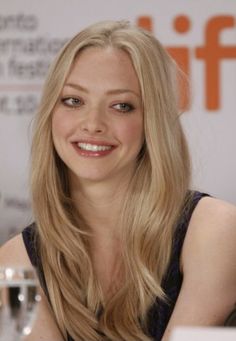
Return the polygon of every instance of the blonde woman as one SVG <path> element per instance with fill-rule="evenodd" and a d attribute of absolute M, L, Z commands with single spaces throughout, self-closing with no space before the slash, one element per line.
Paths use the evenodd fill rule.
<path fill-rule="evenodd" d="M 176 74 L 176 66 L 158 41 L 152 35 L 125 22 L 103 22 L 88 27 L 77 35 L 64 47 L 51 68 L 45 86 L 35 124 L 32 152 L 31 187 L 35 222 L 16 237 L 4 245 L 0 252 L 0 265 L 26 265 L 35 267 L 40 278 L 42 299 L 37 320 L 32 333 L 27 340 L 88 341 L 108 340 L 117 341 L 167 341 L 171 330 L 177 325 L 221 325 L 236 301 L 236 208 L 199 192 L 190 191 L 190 169 L 188 151 L 178 116 Z"/>

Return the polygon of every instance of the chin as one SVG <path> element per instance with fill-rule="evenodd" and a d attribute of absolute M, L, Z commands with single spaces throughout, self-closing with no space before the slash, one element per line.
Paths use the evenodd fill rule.
<path fill-rule="evenodd" d="M 83 174 L 81 173 L 76 172 L 75 174 L 74 172 L 72 176 L 73 182 L 84 183 L 99 183 L 107 181 L 110 177 L 110 175 L 106 173 L 102 172 L 87 172 Z"/>

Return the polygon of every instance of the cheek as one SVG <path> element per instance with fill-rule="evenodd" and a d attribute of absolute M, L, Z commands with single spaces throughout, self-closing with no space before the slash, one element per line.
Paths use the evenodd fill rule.
<path fill-rule="evenodd" d="M 53 113 L 52 120 L 52 131 L 53 139 L 59 138 L 62 137 L 66 137 L 67 135 L 70 131 L 72 126 L 72 122 L 70 122 L 69 118 L 61 112 L 60 111 L 56 111 L 58 112 Z"/>
<path fill-rule="evenodd" d="M 127 124 L 124 126 L 122 131 L 121 132 L 123 136 L 124 141 L 128 143 L 129 144 L 135 145 L 138 148 L 140 148 L 143 143 L 144 138 L 144 134 L 143 123 L 141 120 L 136 122 L 131 122 Z"/>
<path fill-rule="evenodd" d="M 66 150 L 68 141 L 68 137 L 70 134 L 72 125 L 70 121 L 64 113 L 60 111 L 57 111 L 53 113 L 52 118 L 52 138 L 55 149 L 60 158 L 66 163 Z"/>

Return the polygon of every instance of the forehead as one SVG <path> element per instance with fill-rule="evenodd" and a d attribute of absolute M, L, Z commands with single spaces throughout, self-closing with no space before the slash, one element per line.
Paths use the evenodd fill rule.
<path fill-rule="evenodd" d="M 128 53 L 123 50 L 111 47 L 102 48 L 98 47 L 89 47 L 86 48 L 78 54 L 72 66 L 67 78 L 66 82 L 82 82 L 86 84 L 91 83 L 99 82 L 101 85 L 107 82 L 112 82 L 116 85 L 125 86 L 129 85 L 129 87 L 134 88 L 134 90 L 139 91 L 139 80 L 137 76 L 136 72 L 133 66 L 132 61 Z"/>

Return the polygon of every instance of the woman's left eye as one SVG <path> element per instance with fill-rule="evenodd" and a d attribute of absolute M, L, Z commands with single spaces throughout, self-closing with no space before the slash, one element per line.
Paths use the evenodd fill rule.
<path fill-rule="evenodd" d="M 77 107 L 81 106 L 82 103 L 80 99 L 78 98 L 68 97 L 66 98 L 62 98 L 61 102 L 65 105 L 69 107 Z"/>
<path fill-rule="evenodd" d="M 126 103 L 118 103 L 114 105 L 113 104 L 113 108 L 114 108 L 119 111 L 122 112 L 130 112 L 130 111 L 134 110 L 134 109 L 133 105 Z"/>

